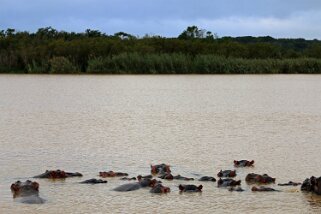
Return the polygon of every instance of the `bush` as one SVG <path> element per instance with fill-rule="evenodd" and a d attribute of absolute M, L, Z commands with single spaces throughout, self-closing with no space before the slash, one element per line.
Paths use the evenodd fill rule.
<path fill-rule="evenodd" d="M 79 70 L 81 70 L 74 65 L 65 57 L 53 57 L 53 58 L 49 60 L 50 69 L 50 73 L 55 74 L 60 74 L 79 73 Z"/>

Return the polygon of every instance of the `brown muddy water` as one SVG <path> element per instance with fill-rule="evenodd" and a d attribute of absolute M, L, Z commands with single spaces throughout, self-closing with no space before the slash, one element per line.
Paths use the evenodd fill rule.
<path fill-rule="evenodd" d="M 249 172 L 266 173 L 278 179 L 276 183 L 291 181 L 301 182 L 312 175 L 321 176 L 321 75 L 283 75 L 201 76 L 197 75 L 177 76 L 92 76 L 0 75 L 0 213 L 181 213 L 321 213 L 321 197 L 300 192 L 298 187 L 279 187 L 275 184 L 270 186 L 283 192 L 253 193 L 243 179 Z M 108 179 L 108 184 L 88 185 L 81 185 L 76 182 L 91 178 L 98 178 L 98 172 L 111 170 L 127 172 L 132 176 L 150 173 L 150 164 L 169 163 L 174 174 L 197 178 L 202 175 L 215 176 L 220 169 L 233 169 L 233 159 L 255 159 L 255 167 L 247 169 L 238 168 L 237 173 L 245 192 L 230 192 L 225 189 L 218 189 L 216 183 L 203 183 L 203 194 L 179 194 L 177 186 L 181 183 L 201 184 L 197 182 L 163 181 L 173 191 L 166 195 L 153 195 L 146 189 L 126 193 L 111 191 L 115 187 L 126 182 L 116 178 Z M 61 181 L 33 179 L 40 183 L 40 195 L 48 201 L 41 205 L 28 205 L 14 202 L 9 186 L 17 180 L 25 180 L 46 170 L 59 168 L 68 171 L 77 171 L 84 174 L 84 178 L 72 178 Z"/>

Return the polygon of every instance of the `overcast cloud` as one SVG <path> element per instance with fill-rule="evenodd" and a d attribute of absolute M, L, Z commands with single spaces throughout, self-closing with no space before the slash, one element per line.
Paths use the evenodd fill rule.
<path fill-rule="evenodd" d="M 176 36 L 190 25 L 196 25 L 216 33 L 220 36 L 243 36 L 247 35 L 258 36 L 269 35 L 275 37 L 307 38 L 312 39 L 316 38 L 321 39 L 321 0 L 203 0 L 0 0 L 0 29 L 13 28 L 20 30 L 34 31 L 41 27 L 51 26 L 59 30 L 80 32 L 86 29 L 97 29 L 108 34 L 123 31 L 136 35 L 150 34 L 168 36 Z"/>

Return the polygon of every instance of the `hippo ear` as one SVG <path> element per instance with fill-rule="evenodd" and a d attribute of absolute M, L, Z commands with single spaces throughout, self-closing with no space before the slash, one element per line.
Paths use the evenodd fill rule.
<path fill-rule="evenodd" d="M 39 184 L 36 182 L 32 182 L 32 187 L 37 190 L 39 189 Z"/>
<path fill-rule="evenodd" d="M 17 192 L 19 189 L 18 185 L 17 185 L 13 183 L 14 184 L 12 184 L 10 189 L 12 190 L 10 191 Z"/>
<path fill-rule="evenodd" d="M 198 190 L 202 190 L 203 186 L 201 185 L 200 184 L 197 188 Z"/>
<path fill-rule="evenodd" d="M 166 193 L 170 192 L 170 188 L 168 187 L 164 187 L 165 193 Z"/>
<path fill-rule="evenodd" d="M 185 189 L 183 185 L 180 184 L 179 186 L 179 190 L 182 191 Z"/>
<path fill-rule="evenodd" d="M 156 166 L 151 165 L 151 172 L 153 173 L 157 173 L 157 171 Z"/>
<path fill-rule="evenodd" d="M 238 165 L 240 163 L 236 160 L 234 160 L 234 165 Z"/>
<path fill-rule="evenodd" d="M 170 167 L 169 165 L 166 165 L 166 171 L 170 173 L 171 172 Z"/>

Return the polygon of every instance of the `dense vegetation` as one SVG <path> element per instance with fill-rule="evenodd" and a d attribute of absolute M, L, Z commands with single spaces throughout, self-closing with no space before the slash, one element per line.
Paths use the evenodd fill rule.
<path fill-rule="evenodd" d="M 270 37 L 224 37 L 220 38 L 208 31 L 199 29 L 195 26 L 190 26 L 176 38 L 167 38 L 159 36 L 151 36 L 147 35 L 141 38 L 122 32 L 111 35 L 107 35 L 96 30 L 87 30 L 83 33 L 58 31 L 50 27 L 39 29 L 36 33 L 22 32 L 17 32 L 13 29 L 0 30 L 0 72 L 7 73 L 101 73 L 124 74 L 178 74 L 199 73 L 203 74 L 276 73 L 321 73 L 321 41 L 317 40 L 293 39 L 277 39 Z"/>

